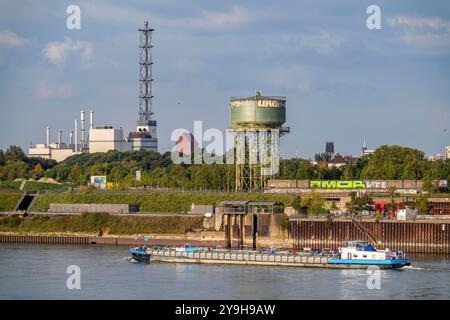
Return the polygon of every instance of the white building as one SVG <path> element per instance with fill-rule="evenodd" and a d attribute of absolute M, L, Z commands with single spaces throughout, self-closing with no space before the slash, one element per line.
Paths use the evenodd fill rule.
<path fill-rule="evenodd" d="M 450 160 L 450 146 L 445 146 L 445 151 L 444 156 L 446 160 Z"/>
<path fill-rule="evenodd" d="M 444 156 L 442 154 L 438 153 L 438 154 L 428 156 L 428 160 L 431 161 L 439 161 L 444 160 Z"/>
<path fill-rule="evenodd" d="M 130 145 L 124 136 L 122 128 L 116 129 L 111 126 L 104 126 L 102 127 L 89 128 L 89 153 L 106 152 L 111 150 L 126 151 L 132 150 Z"/>
<path fill-rule="evenodd" d="M 55 160 L 58 162 L 65 160 L 68 157 L 82 153 L 76 150 L 73 142 L 73 135 L 71 131 L 70 137 L 70 141 L 69 145 L 62 142 L 62 131 L 58 132 L 58 143 L 51 143 L 50 138 L 50 129 L 51 128 L 47 127 L 47 140 L 46 144 L 37 144 L 34 146 L 30 146 L 29 151 L 29 157 L 39 157 L 45 159 L 50 159 Z"/>
<path fill-rule="evenodd" d="M 158 123 L 154 120 L 144 120 L 142 121 L 138 121 L 137 126 L 137 132 L 130 132 L 128 136 L 128 140 L 131 146 L 131 150 L 136 151 L 140 150 L 153 151 L 157 152 L 158 148 L 157 135 L 156 128 Z"/>

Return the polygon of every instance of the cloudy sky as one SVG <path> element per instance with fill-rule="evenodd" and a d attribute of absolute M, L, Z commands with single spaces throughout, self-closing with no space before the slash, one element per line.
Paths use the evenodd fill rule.
<path fill-rule="evenodd" d="M 158 125 L 160 152 L 172 149 L 171 132 L 179 127 L 193 130 L 193 120 L 203 120 L 203 129 L 214 128 L 225 130 L 229 123 L 228 100 L 231 96 L 252 95 L 257 88 L 267 95 L 282 95 L 288 97 L 287 115 L 291 133 L 282 138 L 282 153 L 284 157 L 297 156 L 308 158 L 323 150 L 327 140 L 334 140 L 336 152 L 357 155 L 364 140 L 369 148 L 385 144 L 397 144 L 419 148 L 429 154 L 442 153 L 444 146 L 450 143 L 450 2 L 446 1 L 295 1 L 193 1 L 152 0 L 142 1 L 18 1 L 0 0 L 0 149 L 15 144 L 27 149 L 28 143 L 44 143 L 46 126 L 52 127 L 52 139 L 56 140 L 56 130 L 63 129 L 65 141 L 81 109 L 94 109 L 96 124 L 108 124 L 134 131 L 138 110 L 138 29 L 146 19 L 154 29 L 154 110 Z M 69 30 L 66 26 L 66 9 L 71 3 L 81 7 L 81 30 Z M 370 30 L 366 27 L 367 7 L 376 3 L 381 9 L 381 30 Z"/>

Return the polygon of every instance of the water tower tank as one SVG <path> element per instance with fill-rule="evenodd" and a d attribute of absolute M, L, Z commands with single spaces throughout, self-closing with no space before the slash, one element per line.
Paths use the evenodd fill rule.
<path fill-rule="evenodd" d="M 260 91 L 257 91 L 255 96 L 247 97 L 234 97 L 230 99 L 231 127 L 235 129 L 266 128 L 280 128 L 286 122 L 286 98 L 277 96 L 262 96 Z"/>

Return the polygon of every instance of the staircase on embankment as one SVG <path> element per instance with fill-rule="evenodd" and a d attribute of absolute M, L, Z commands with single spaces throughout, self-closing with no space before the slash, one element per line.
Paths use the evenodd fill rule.
<path fill-rule="evenodd" d="M 31 193 L 24 191 L 21 197 L 17 203 L 14 209 L 14 211 L 26 211 L 32 208 L 33 205 L 37 199 L 39 195 L 39 192 Z"/>

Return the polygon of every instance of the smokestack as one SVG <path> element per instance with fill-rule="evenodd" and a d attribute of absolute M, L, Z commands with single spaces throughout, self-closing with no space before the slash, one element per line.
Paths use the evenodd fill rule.
<path fill-rule="evenodd" d="M 74 124 L 74 133 L 75 137 L 74 144 L 74 151 L 78 151 L 78 132 L 77 119 L 75 119 Z"/>
<path fill-rule="evenodd" d="M 80 120 L 81 126 L 80 131 L 81 135 L 80 144 L 81 149 L 85 148 L 84 147 L 85 141 L 85 112 L 83 111 L 81 111 L 80 118 L 81 118 Z"/>
<path fill-rule="evenodd" d="M 94 126 L 93 121 L 93 112 L 94 114 L 93 110 L 90 110 L 90 129 L 93 129 L 93 124 Z"/>
<path fill-rule="evenodd" d="M 46 136 L 47 143 L 46 143 L 48 148 L 49 146 L 50 148 L 50 127 L 48 127 L 46 128 L 46 132 L 47 138 Z"/>
<path fill-rule="evenodd" d="M 58 133 L 58 148 L 61 148 L 62 138 L 62 130 L 59 130 Z"/>
<path fill-rule="evenodd" d="M 69 148 L 72 148 L 73 151 L 74 146 L 73 148 L 74 144 L 73 135 L 73 130 L 70 130 L 69 133 Z"/>

